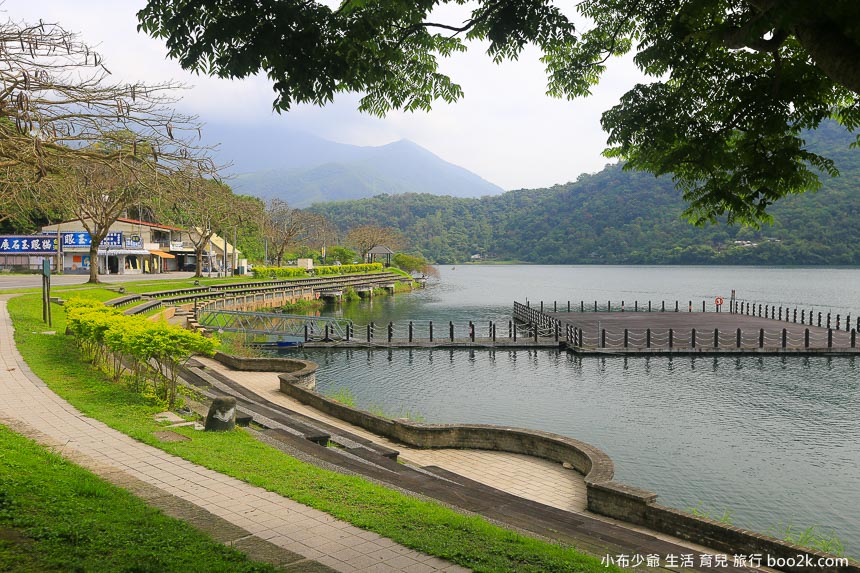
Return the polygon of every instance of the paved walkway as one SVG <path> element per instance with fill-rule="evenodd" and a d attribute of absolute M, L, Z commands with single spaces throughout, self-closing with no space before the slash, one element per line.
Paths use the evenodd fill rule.
<path fill-rule="evenodd" d="M 586 511 L 586 489 L 583 475 L 571 469 L 564 469 L 561 464 L 526 455 L 479 450 L 411 448 L 401 443 L 392 441 L 314 409 L 280 392 L 278 372 L 261 372 L 235 371 L 212 359 L 197 356 L 195 360 L 211 370 L 218 372 L 244 386 L 265 399 L 301 414 L 321 421 L 400 452 L 399 460 L 419 466 L 436 466 L 506 492 L 554 507 L 577 513 Z"/>
<path fill-rule="evenodd" d="M 315 561 L 342 572 L 451 572 L 468 570 L 403 547 L 374 533 L 362 530 L 323 513 L 272 493 L 202 467 L 139 442 L 81 413 L 54 393 L 28 369 L 13 342 L 13 331 L 6 307 L 7 297 L 0 297 L 0 422 L 35 439 L 75 462 L 99 474 L 115 476 L 119 472 L 199 507 L 257 537 L 304 557 L 311 569 Z"/>

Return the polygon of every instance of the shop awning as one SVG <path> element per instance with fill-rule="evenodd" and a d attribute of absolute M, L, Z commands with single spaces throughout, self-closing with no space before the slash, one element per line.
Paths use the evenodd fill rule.
<path fill-rule="evenodd" d="M 126 255 L 151 255 L 150 251 L 141 249 L 119 249 L 101 250 L 101 248 L 98 252 L 98 256 L 102 256 L 109 255 L 107 256 Z"/>
<path fill-rule="evenodd" d="M 149 253 L 150 253 L 164 259 L 174 259 L 175 257 L 176 256 L 162 251 L 156 250 L 150 250 Z"/>

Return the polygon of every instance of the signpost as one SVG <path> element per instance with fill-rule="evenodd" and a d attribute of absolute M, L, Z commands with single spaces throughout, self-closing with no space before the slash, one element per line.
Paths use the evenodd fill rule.
<path fill-rule="evenodd" d="M 42 262 L 42 282 L 43 304 L 43 321 L 47 323 L 49 327 L 52 326 L 52 322 L 50 302 L 51 274 L 51 260 L 46 258 Z"/>

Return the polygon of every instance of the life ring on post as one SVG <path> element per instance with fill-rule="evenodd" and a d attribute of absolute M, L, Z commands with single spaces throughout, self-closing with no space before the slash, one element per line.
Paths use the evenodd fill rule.
<path fill-rule="evenodd" d="M 715 299 L 715 305 L 717 306 L 721 306 L 724 304 L 724 300 L 723 297 L 719 296 L 718 295 Z"/>

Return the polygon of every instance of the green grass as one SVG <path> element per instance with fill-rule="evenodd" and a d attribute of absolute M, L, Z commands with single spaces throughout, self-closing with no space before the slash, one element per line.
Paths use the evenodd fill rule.
<path fill-rule="evenodd" d="M 533 539 L 496 526 L 479 517 L 462 515 L 437 503 L 419 500 L 371 483 L 358 477 L 342 475 L 302 462 L 258 441 L 241 429 L 224 433 L 203 433 L 184 428 L 174 429 L 193 439 L 186 442 L 160 443 L 151 434 L 160 428 L 151 416 L 159 409 L 120 385 L 112 384 L 87 364 L 73 358 L 77 354 L 72 338 L 60 335 L 41 335 L 39 296 L 27 296 L 10 299 L 8 307 L 15 323 L 17 345 L 33 371 L 56 392 L 84 413 L 141 441 L 209 468 L 272 491 L 394 540 L 404 545 L 454 562 L 481 572 L 607 572 L 598 558 L 583 555 L 571 548 Z M 56 331 L 63 332 L 65 319 L 62 312 L 56 312 Z"/>
<path fill-rule="evenodd" d="M 20 573 L 37 571 L 80 572 L 134 571 L 139 572 L 275 572 L 275 567 L 250 561 L 242 554 L 224 546 L 184 522 L 166 516 L 129 493 L 0 426 L 0 568 L 3 572 Z"/>

